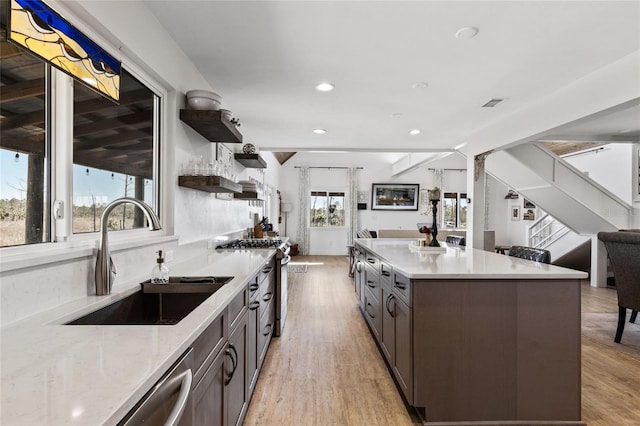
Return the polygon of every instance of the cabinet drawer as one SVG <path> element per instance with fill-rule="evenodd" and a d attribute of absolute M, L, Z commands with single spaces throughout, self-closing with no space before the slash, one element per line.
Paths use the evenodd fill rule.
<path fill-rule="evenodd" d="M 364 295 L 363 312 L 366 319 L 370 326 L 375 337 L 379 340 L 380 336 L 380 328 L 381 324 L 380 313 L 380 306 L 377 298 L 373 297 L 372 291 L 367 287 L 365 287 Z"/>
<path fill-rule="evenodd" d="M 227 308 L 229 325 L 229 330 L 230 332 L 236 327 L 238 323 L 242 318 L 248 305 L 248 287 L 245 287 L 229 304 Z"/>
<path fill-rule="evenodd" d="M 364 257 L 365 259 L 365 263 L 366 263 L 372 267 L 373 267 L 376 272 L 380 271 L 379 270 L 379 259 L 375 256 L 370 253 L 366 252 L 365 253 Z"/>
<path fill-rule="evenodd" d="M 225 343 L 224 332 L 224 314 L 220 314 L 195 341 L 193 345 L 194 361 L 194 376 L 193 383 L 198 384 L 207 368 L 212 361 L 215 354 L 221 350 Z"/>
<path fill-rule="evenodd" d="M 249 280 L 248 285 L 248 294 L 249 300 L 251 300 L 257 297 L 259 293 L 260 284 L 259 279 L 259 274 L 257 274 Z"/>
<path fill-rule="evenodd" d="M 259 281 L 262 282 L 266 279 L 269 274 L 273 271 L 275 262 L 274 258 L 273 257 L 263 265 L 259 273 Z"/>
<path fill-rule="evenodd" d="M 411 280 L 407 277 L 404 276 L 396 272 L 393 273 L 394 278 L 393 283 L 393 288 L 395 292 L 408 306 L 412 306 L 411 289 Z"/>
<path fill-rule="evenodd" d="M 363 283 L 365 288 L 369 289 L 372 295 L 378 300 L 380 296 L 380 281 L 378 271 L 369 266 L 369 264 L 365 263 L 364 272 L 364 278 Z"/>
<path fill-rule="evenodd" d="M 268 308 L 269 304 L 273 304 L 273 300 L 275 299 L 275 294 L 273 290 L 273 286 L 265 287 L 265 293 L 261 292 L 258 301 L 260 305 L 261 318 L 268 314 Z M 262 290 L 262 285 L 261 288 Z"/>
<path fill-rule="evenodd" d="M 393 270 L 392 266 L 388 263 L 384 261 L 381 260 L 379 263 L 380 267 L 380 280 L 384 280 L 390 283 L 392 282 L 393 276 Z"/>

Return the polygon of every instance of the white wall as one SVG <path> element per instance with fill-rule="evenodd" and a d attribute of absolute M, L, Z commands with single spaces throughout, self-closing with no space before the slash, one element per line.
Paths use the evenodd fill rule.
<path fill-rule="evenodd" d="M 603 149 L 596 151 L 591 151 L 576 155 L 572 155 L 562 158 L 566 161 L 581 171 L 586 173 L 589 177 L 620 198 L 628 204 L 632 204 L 633 200 L 633 144 L 616 143 L 604 146 Z"/>
<path fill-rule="evenodd" d="M 310 166 L 363 167 L 358 173 L 358 191 L 367 191 L 367 209 L 358 211 L 359 229 L 416 229 L 417 223 L 426 221 L 429 216 L 421 215 L 427 207 L 419 203 L 418 211 L 393 211 L 371 210 L 371 187 L 373 183 L 406 183 L 419 184 L 421 189 L 434 187 L 434 173 L 427 168 L 466 168 L 466 161 L 457 154 L 424 166 L 406 174 L 396 177 L 391 176 L 391 165 L 404 155 L 395 153 L 333 153 L 299 152 L 282 166 L 279 185 L 283 194 L 283 201 L 292 203 L 294 207 L 288 218 L 288 234 L 295 241 L 297 233 L 299 212 L 298 201 L 299 182 L 297 166 L 306 165 Z M 345 254 L 346 235 L 341 231 L 335 233 L 325 230 L 319 230 L 312 238 L 310 249 L 312 254 Z M 466 171 L 462 172 L 457 171 L 445 171 L 443 190 L 449 192 L 466 192 Z M 344 187 L 348 187 L 345 172 Z"/>

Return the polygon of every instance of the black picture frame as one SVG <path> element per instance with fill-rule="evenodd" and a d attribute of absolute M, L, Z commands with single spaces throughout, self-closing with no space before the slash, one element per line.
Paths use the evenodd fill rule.
<path fill-rule="evenodd" d="M 413 211 L 418 210 L 419 190 L 419 184 L 396 184 L 374 183 L 372 186 L 372 193 L 371 210 Z"/>

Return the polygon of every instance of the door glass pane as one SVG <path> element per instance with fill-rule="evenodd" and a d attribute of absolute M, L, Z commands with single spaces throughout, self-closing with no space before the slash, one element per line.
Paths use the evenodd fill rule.
<path fill-rule="evenodd" d="M 158 139 L 155 133 L 156 95 L 124 69 L 122 73 L 120 104 L 116 104 L 78 83 L 74 83 L 73 204 L 73 233 L 100 231 L 100 214 L 109 202 L 122 197 L 133 197 L 153 206 L 154 180 L 154 141 Z M 109 218 L 109 229 L 126 229 L 145 227 L 144 215 L 140 209 L 128 203 L 117 207 Z"/>
<path fill-rule="evenodd" d="M 47 68 L 44 63 L 20 49 L 2 40 L 2 57 L 0 69 L 1 78 L 0 99 L 1 104 L 0 139 L 0 247 L 45 242 L 50 241 L 49 187 L 49 159 L 46 147 L 48 138 L 46 122 L 46 112 L 48 103 L 46 85 Z"/>

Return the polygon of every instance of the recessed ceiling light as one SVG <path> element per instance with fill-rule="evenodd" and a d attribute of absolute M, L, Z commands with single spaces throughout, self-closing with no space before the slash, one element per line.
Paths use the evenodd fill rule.
<path fill-rule="evenodd" d="M 409 131 L 409 134 L 412 135 L 417 135 L 421 133 L 422 132 L 418 129 L 413 129 Z"/>
<path fill-rule="evenodd" d="M 395 118 L 399 118 L 403 116 L 403 113 L 399 112 L 395 112 L 397 113 L 393 113 L 392 112 L 391 117 Z"/>
<path fill-rule="evenodd" d="M 456 32 L 455 37 L 459 39 L 470 39 L 474 37 L 478 34 L 478 28 L 474 27 L 463 27 Z"/>
<path fill-rule="evenodd" d="M 324 129 L 315 129 L 312 131 L 316 134 L 325 134 L 326 132 L 326 130 Z"/>
<path fill-rule="evenodd" d="M 413 84 L 412 83 L 412 88 L 415 89 L 425 89 L 428 87 L 428 83 L 424 82 L 417 82 Z"/>
<path fill-rule="evenodd" d="M 326 82 L 324 82 L 316 85 L 315 87 L 317 91 L 326 92 L 328 92 L 334 90 L 335 86 L 334 84 Z"/>

